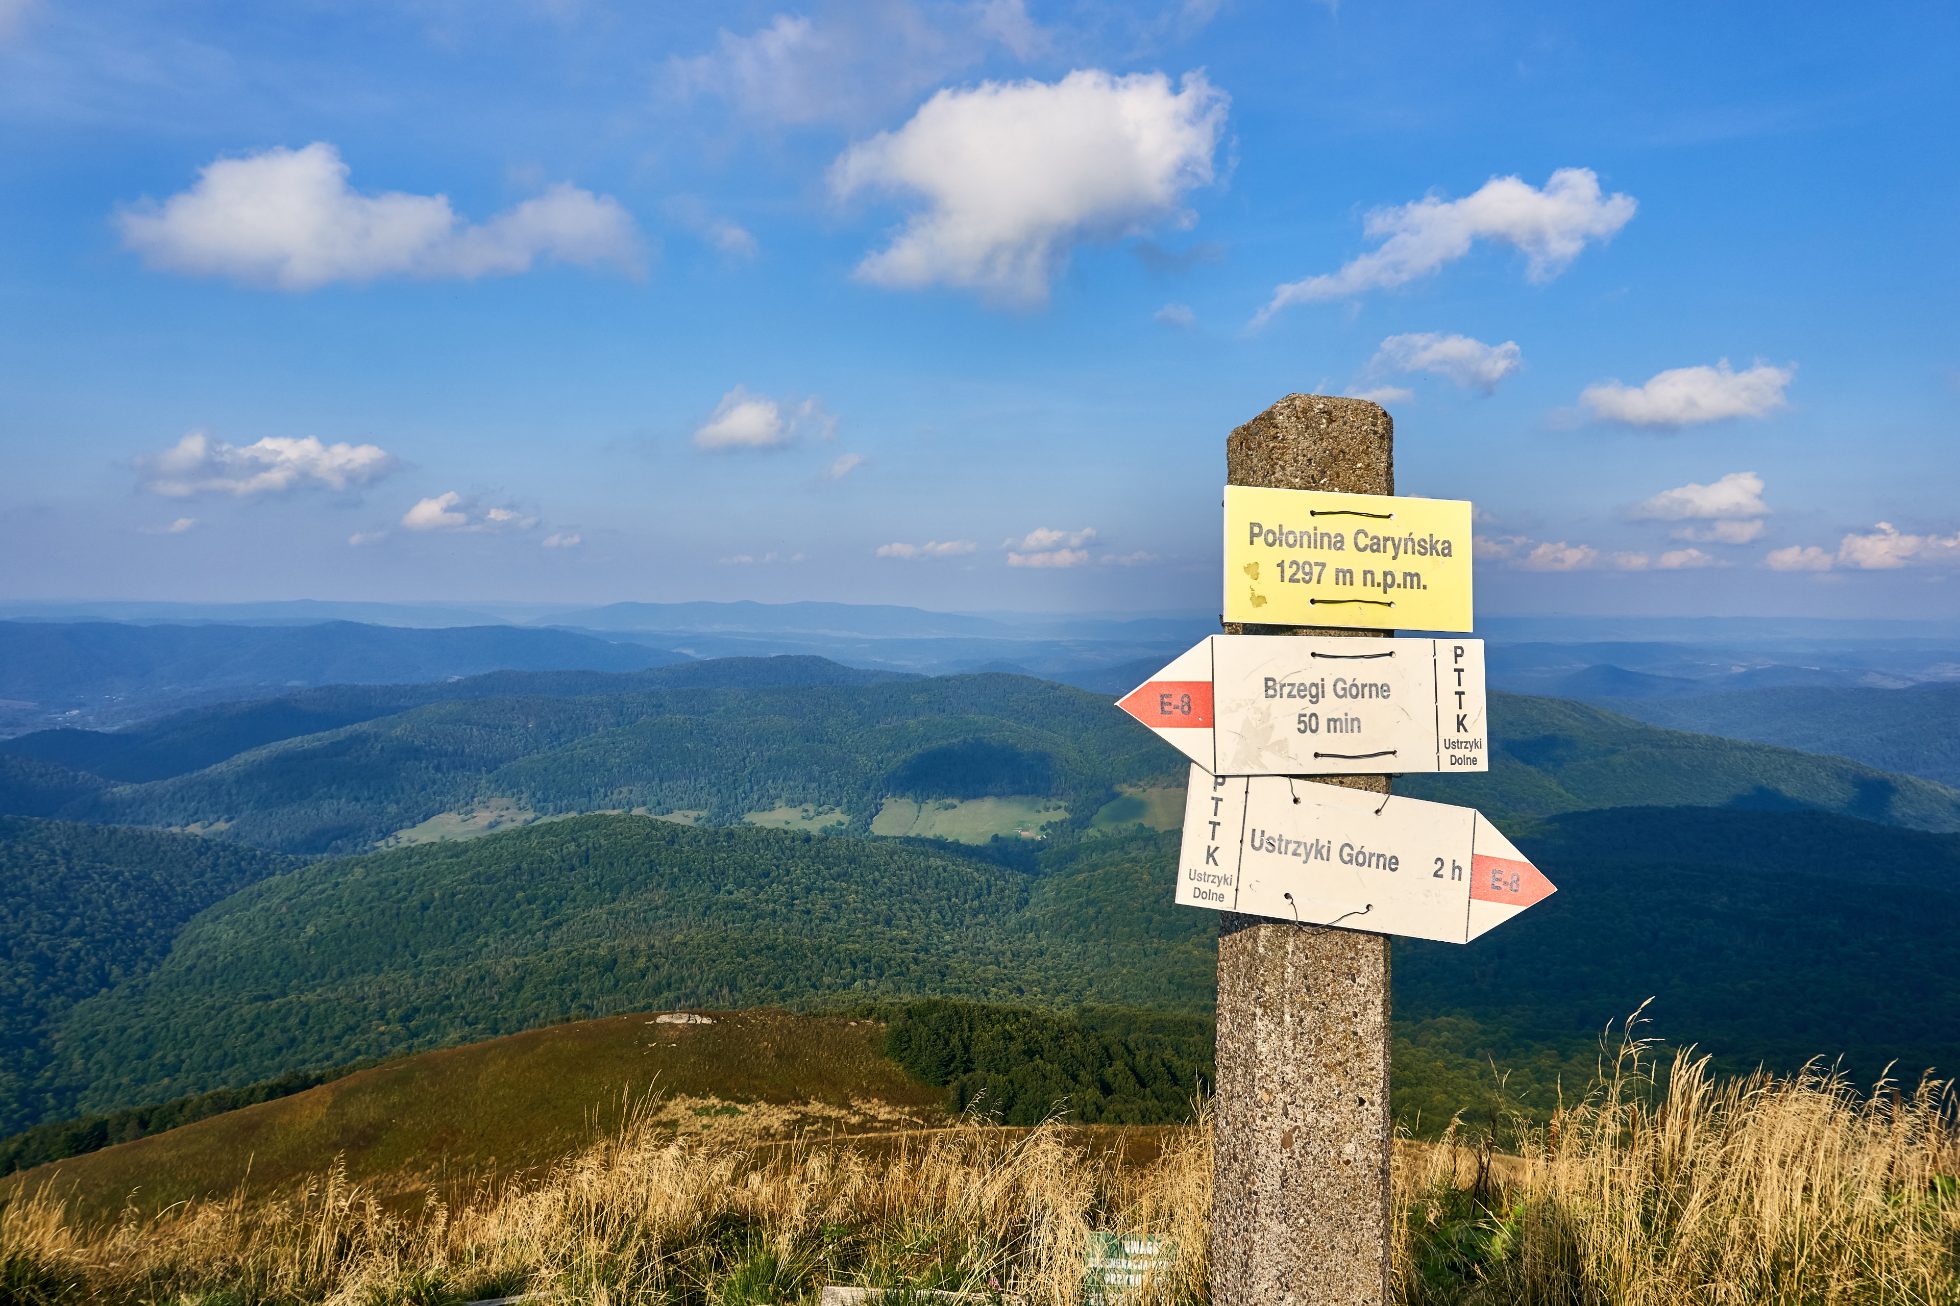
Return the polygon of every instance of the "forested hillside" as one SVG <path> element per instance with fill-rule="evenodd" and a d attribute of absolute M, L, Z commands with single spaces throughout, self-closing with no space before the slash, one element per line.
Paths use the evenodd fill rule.
<path fill-rule="evenodd" d="M 179 927 L 197 913 L 286 864 L 274 855 L 185 836 L 16 818 L 0 818 L 0 1134 L 10 1133 L 42 1119 L 69 1112 L 71 1099 L 47 1081 L 54 1028 L 77 1001 L 144 973 L 167 953 Z"/>
<path fill-rule="evenodd" d="M 356 853 L 432 819 L 492 805 L 508 818 L 638 809 L 719 825 L 778 814 L 807 825 L 868 831 L 888 800 L 928 804 L 1015 798 L 1031 819 L 1122 824 L 1122 810 L 1150 811 L 1141 793 L 1182 787 L 1177 757 L 1100 696 L 1024 676 L 988 675 L 918 678 L 852 670 L 817 658 L 709 660 L 635 673 L 502 673 L 435 686 L 322 688 L 259 703 L 196 710 L 121 732 L 49 731 L 0 744 L 0 801 L 25 812 L 117 823 L 200 829 L 224 839 L 303 854 Z M 1492 697 L 1493 769 L 1488 776 L 1411 776 L 1404 792 L 1477 805 L 1499 821 L 1640 804 L 1823 810 L 1921 829 L 1960 830 L 1960 794 L 1935 784 L 1790 750 L 1656 728 L 1570 702 L 1499 695 Z"/>
<path fill-rule="evenodd" d="M 587 816 L 478 839 L 319 863 L 239 892 L 191 922 L 161 965 L 71 1009 L 58 1030 L 59 1079 L 82 1109 L 98 1110 L 516 1030 L 558 1019 L 652 1006 L 825 1005 L 884 996 L 949 996 L 1060 1007 L 1100 1003 L 1202 1015 L 1211 1005 L 1216 916 L 1171 904 L 1174 844 L 1169 836 L 1067 837 L 983 856 L 901 841 L 739 829 L 694 829 L 634 816 Z M 1861 1075 L 1894 1058 L 1911 1068 L 1960 1064 L 1960 948 L 1949 927 L 1960 911 L 1960 840 L 1826 815 L 1672 808 L 1575 813 L 1511 831 L 1563 891 L 1473 949 L 1402 941 L 1396 947 L 1398 1047 L 1411 1053 L 1401 1093 L 1430 1116 L 1461 1100 L 1491 1054 L 1522 1068 L 1518 1089 L 1549 1095 L 1557 1075 L 1589 1060 L 1598 1031 L 1651 997 L 1657 1033 L 1702 1043 L 1731 1063 L 1795 1065 L 1813 1054 L 1847 1052 Z"/>

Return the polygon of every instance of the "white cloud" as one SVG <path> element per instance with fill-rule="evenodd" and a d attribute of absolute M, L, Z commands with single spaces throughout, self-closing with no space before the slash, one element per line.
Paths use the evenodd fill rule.
<path fill-rule="evenodd" d="M 1008 566 L 1022 568 L 1068 568 L 1088 564 L 1091 555 L 1084 549 L 1061 548 L 1034 552 L 1009 552 L 1007 558 Z"/>
<path fill-rule="evenodd" d="M 1153 321 L 1182 329 L 1192 329 L 1196 323 L 1195 312 L 1188 306 L 1181 303 L 1167 303 L 1153 315 Z"/>
<path fill-rule="evenodd" d="M 1412 401 L 1414 392 L 1404 387 L 1385 385 L 1368 388 L 1351 390 L 1348 397 L 1370 401 L 1382 405 Z"/>
<path fill-rule="evenodd" d="M 1709 484 L 1691 483 L 1663 491 L 1634 506 L 1629 515 L 1635 520 L 1672 521 L 1695 520 L 1728 520 L 1763 517 L 1770 511 L 1762 496 L 1766 484 L 1758 473 L 1748 471 L 1730 473 Z"/>
<path fill-rule="evenodd" d="M 722 253 L 744 259 L 754 258 L 760 250 L 754 235 L 741 225 L 711 212 L 698 197 L 683 195 L 668 201 L 664 207 L 670 218 Z"/>
<path fill-rule="evenodd" d="M 1146 564 L 1157 560 L 1156 555 L 1143 551 L 1135 551 L 1129 554 L 1117 555 L 1104 554 L 1096 560 L 1099 565 L 1118 566 L 1133 566 Z"/>
<path fill-rule="evenodd" d="M 912 0 L 875 0 L 871 3 L 827 4 L 816 17 L 778 13 L 767 25 L 743 36 L 722 29 L 712 52 L 668 61 L 668 82 L 684 97 L 719 97 L 751 120 L 777 126 L 858 125 L 915 102 L 920 94 L 1000 47 L 1022 59 L 1040 51 L 1046 34 L 1027 17 L 1024 0 L 979 0 L 975 3 L 916 3 Z"/>
<path fill-rule="evenodd" d="M 1659 568 L 1666 570 L 1696 569 L 1720 565 L 1718 559 L 1697 548 L 1688 548 L 1663 552 L 1657 562 Z"/>
<path fill-rule="evenodd" d="M 978 545 L 972 540 L 949 540 L 945 541 L 929 541 L 923 544 L 897 542 L 880 545 L 874 551 L 877 557 L 910 560 L 968 555 L 974 553 Z"/>
<path fill-rule="evenodd" d="M 404 529 L 421 532 L 451 531 L 477 533 L 533 529 L 540 520 L 511 507 L 487 505 L 452 490 L 439 495 L 418 500 L 404 515 L 399 523 Z"/>
<path fill-rule="evenodd" d="M 1570 544 L 1565 541 L 1539 543 L 1517 557 L 1516 562 L 1521 570 L 1559 572 L 1593 569 L 1600 560 L 1600 552 L 1591 546 Z"/>
<path fill-rule="evenodd" d="M 1065 530 L 1050 528 L 1036 528 L 1017 540 L 1011 538 L 1003 543 L 1004 548 L 1026 551 L 1037 551 L 1053 549 L 1058 547 L 1078 548 L 1094 540 L 1098 536 L 1095 528 L 1083 528 L 1075 530 Z"/>
<path fill-rule="evenodd" d="M 348 537 L 348 545 L 355 547 L 360 547 L 378 542 L 388 537 L 388 532 L 384 530 L 365 532 L 355 532 Z"/>
<path fill-rule="evenodd" d="M 851 146 L 831 168 L 831 188 L 840 199 L 868 190 L 918 195 L 924 201 L 887 247 L 864 258 L 855 274 L 880 286 L 914 289 L 938 284 L 973 289 L 995 301 L 1024 305 L 1041 304 L 1073 246 L 1084 241 L 1118 239 L 1161 221 L 1189 225 L 1181 204 L 1186 192 L 1213 180 L 1215 151 L 1226 117 L 1227 98 L 1198 73 L 1187 74 L 1176 89 L 1161 72 L 1117 77 L 1101 70 L 1077 70 L 1057 82 L 989 83 L 937 92 L 904 126 Z"/>
<path fill-rule="evenodd" d="M 276 147 L 255 155 L 217 159 L 203 168 L 194 186 L 160 203 L 145 201 L 116 215 L 124 242 L 154 268 L 191 275 L 214 276 L 291 291 L 309 290 L 334 282 L 365 282 L 387 277 L 471 278 L 524 272 L 541 259 L 638 272 L 643 254 L 632 217 L 614 200 L 567 184 L 558 184 L 478 225 L 461 221 L 445 196 L 389 192 L 365 195 L 348 187 L 348 168 L 333 145 L 319 141 L 297 150 Z"/>
<path fill-rule="evenodd" d="M 1761 417 L 1785 406 L 1784 392 L 1794 376 L 1794 367 L 1782 368 L 1761 364 L 1737 373 L 1724 358 L 1715 367 L 1697 366 L 1660 371 L 1641 386 L 1628 386 L 1616 380 L 1597 383 L 1584 389 L 1579 401 L 1600 419 L 1643 427 L 1673 428 L 1743 417 Z"/>
<path fill-rule="evenodd" d="M 865 456 L 855 452 L 848 452 L 839 456 L 829 465 L 824 474 L 825 479 L 835 481 L 843 478 L 866 462 Z"/>
<path fill-rule="evenodd" d="M 559 550 L 575 549 L 583 544 L 583 538 L 581 533 L 574 531 L 559 531 L 546 536 L 540 543 L 543 548 Z"/>
<path fill-rule="evenodd" d="M 1413 333 L 1390 336 L 1383 341 L 1370 365 L 1371 372 L 1380 373 L 1428 372 L 1445 377 L 1461 387 L 1489 393 L 1521 365 L 1521 349 L 1513 340 L 1493 346 L 1464 335 L 1446 335 L 1439 333 Z"/>
<path fill-rule="evenodd" d="M 1828 571 L 1833 567 L 1835 560 L 1831 552 L 1816 546 L 1793 546 L 1771 550 L 1765 557 L 1765 565 L 1774 571 Z"/>
<path fill-rule="evenodd" d="M 814 397 L 796 402 L 754 394 L 738 384 L 725 394 L 705 423 L 694 432 L 693 443 L 701 449 L 780 448 L 809 433 L 826 439 L 835 432 L 836 418 L 825 411 Z"/>
<path fill-rule="evenodd" d="M 1592 242 L 1609 240 L 1633 217 L 1637 204 L 1630 195 L 1603 195 L 1596 173 L 1584 167 L 1555 170 L 1541 190 L 1514 176 L 1492 178 L 1471 195 L 1450 201 L 1432 195 L 1410 204 L 1374 210 L 1364 220 L 1364 234 L 1381 242 L 1375 250 L 1354 259 L 1335 272 L 1280 285 L 1254 322 L 1260 324 L 1291 304 L 1338 299 L 1419 279 L 1468 254 L 1477 240 L 1508 244 L 1526 255 L 1529 280 L 1542 283 L 1558 275 Z"/>
<path fill-rule="evenodd" d="M 1871 532 L 1846 534 L 1841 540 L 1836 560 L 1840 566 L 1863 570 L 1888 570 L 1912 566 L 1960 563 L 1960 531 L 1947 537 L 1902 533 L 1890 522 L 1878 522 Z"/>
<path fill-rule="evenodd" d="M 179 517 L 168 523 L 160 526 L 139 528 L 141 533 L 149 535 L 179 535 L 188 533 L 197 527 L 198 519 L 190 517 Z"/>
<path fill-rule="evenodd" d="M 142 488 L 169 498 L 221 493 L 242 497 L 310 488 L 344 491 L 372 484 L 397 469 L 395 457 L 373 444 L 324 443 L 316 438 L 265 437 L 245 447 L 230 444 L 193 431 L 166 452 L 136 460 Z"/>

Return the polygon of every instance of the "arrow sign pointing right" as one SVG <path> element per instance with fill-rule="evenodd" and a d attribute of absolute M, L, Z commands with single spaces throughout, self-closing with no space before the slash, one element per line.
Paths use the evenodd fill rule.
<path fill-rule="evenodd" d="M 1195 765 L 1190 775 L 1176 898 L 1180 904 L 1367 931 L 1461 943 L 1470 941 L 1551 895 L 1556 887 L 1481 814 L 1472 809 L 1277 777 L 1215 777 Z"/>
<path fill-rule="evenodd" d="M 1213 775 L 1292 775 L 1485 771 L 1488 761 L 1483 641 L 1459 639 L 1215 635 L 1192 647 L 1117 704 Z"/>

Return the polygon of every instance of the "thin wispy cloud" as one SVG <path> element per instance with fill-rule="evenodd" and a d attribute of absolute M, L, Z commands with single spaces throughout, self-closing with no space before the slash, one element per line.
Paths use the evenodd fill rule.
<path fill-rule="evenodd" d="M 396 458 L 375 444 L 325 443 L 314 437 L 267 437 L 245 446 L 230 444 L 201 432 L 191 432 L 169 450 L 136 460 L 141 488 L 172 499 L 204 495 L 227 495 L 244 498 L 308 489 L 355 491 L 384 479 L 400 465 Z"/>
<path fill-rule="evenodd" d="M 1253 322 L 1257 327 L 1288 306 L 1347 298 L 1375 290 L 1401 286 L 1433 274 L 1470 253 L 1479 241 L 1509 246 L 1526 256 L 1526 278 L 1537 284 L 1561 274 L 1588 245 L 1609 240 L 1631 220 L 1638 206 L 1632 195 L 1604 193 L 1596 174 L 1590 168 L 1561 168 L 1539 189 L 1514 176 L 1492 178 L 1471 195 L 1449 201 L 1433 195 L 1409 204 L 1373 210 L 1364 219 L 1364 234 L 1381 243 L 1333 272 L 1280 285 Z"/>
<path fill-rule="evenodd" d="M 333 145 L 318 141 L 300 149 L 272 148 L 257 154 L 216 160 L 203 168 L 193 186 L 160 202 L 146 201 L 124 208 L 115 218 L 125 244 L 154 269 L 194 276 L 208 276 L 287 291 L 308 291 L 336 282 L 363 283 L 387 278 L 466 279 L 522 273 L 544 260 L 637 274 L 642 264 L 643 245 L 633 220 L 616 200 L 561 183 L 477 225 L 462 220 L 444 195 L 358 192 L 349 185 L 349 168 Z"/>
<path fill-rule="evenodd" d="M 1498 383 L 1522 366 L 1521 348 L 1514 340 L 1492 345 L 1462 334 L 1408 333 L 1385 338 L 1367 368 L 1374 376 L 1423 372 L 1441 376 L 1462 388 L 1491 394 Z"/>
<path fill-rule="evenodd" d="M 934 540 L 923 543 L 895 542 L 878 545 L 874 551 L 875 557 L 892 559 L 909 560 L 939 559 L 969 555 L 976 551 L 977 545 L 973 540 L 956 539 L 942 541 Z"/>
<path fill-rule="evenodd" d="M 720 30 L 712 49 L 668 61 L 665 80 L 669 90 L 683 99 L 723 100 L 740 118 L 768 127 L 862 126 L 912 103 L 924 92 L 997 52 L 1024 60 L 1043 51 L 1048 35 L 1029 17 L 1024 0 L 979 0 L 973 3 L 917 3 L 912 0 L 874 0 L 867 4 L 825 3 L 814 13 L 779 13 L 757 29 L 742 33 Z"/>
<path fill-rule="evenodd" d="M 992 83 L 937 93 L 903 126 L 854 145 L 834 163 L 829 180 L 839 200 L 869 193 L 893 194 L 918 206 L 888 246 L 865 257 L 855 271 L 859 280 L 897 290 L 942 286 L 978 291 L 989 302 L 1026 307 L 1043 303 L 1074 248 L 1085 242 L 1121 238 L 1157 224 L 1188 225 L 1187 194 L 1213 180 L 1215 154 L 1226 119 L 1227 98 L 1197 72 L 1175 85 L 1163 74 L 1118 75 L 1083 69 L 1055 82 Z"/>

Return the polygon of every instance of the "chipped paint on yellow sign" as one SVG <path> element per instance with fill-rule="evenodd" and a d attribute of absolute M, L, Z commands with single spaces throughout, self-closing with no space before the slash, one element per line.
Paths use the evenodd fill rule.
<path fill-rule="evenodd" d="M 1284 625 L 1464 632 L 1472 630 L 1472 554 L 1471 503 L 1464 501 L 1236 486 L 1224 491 L 1224 620 Z"/>

